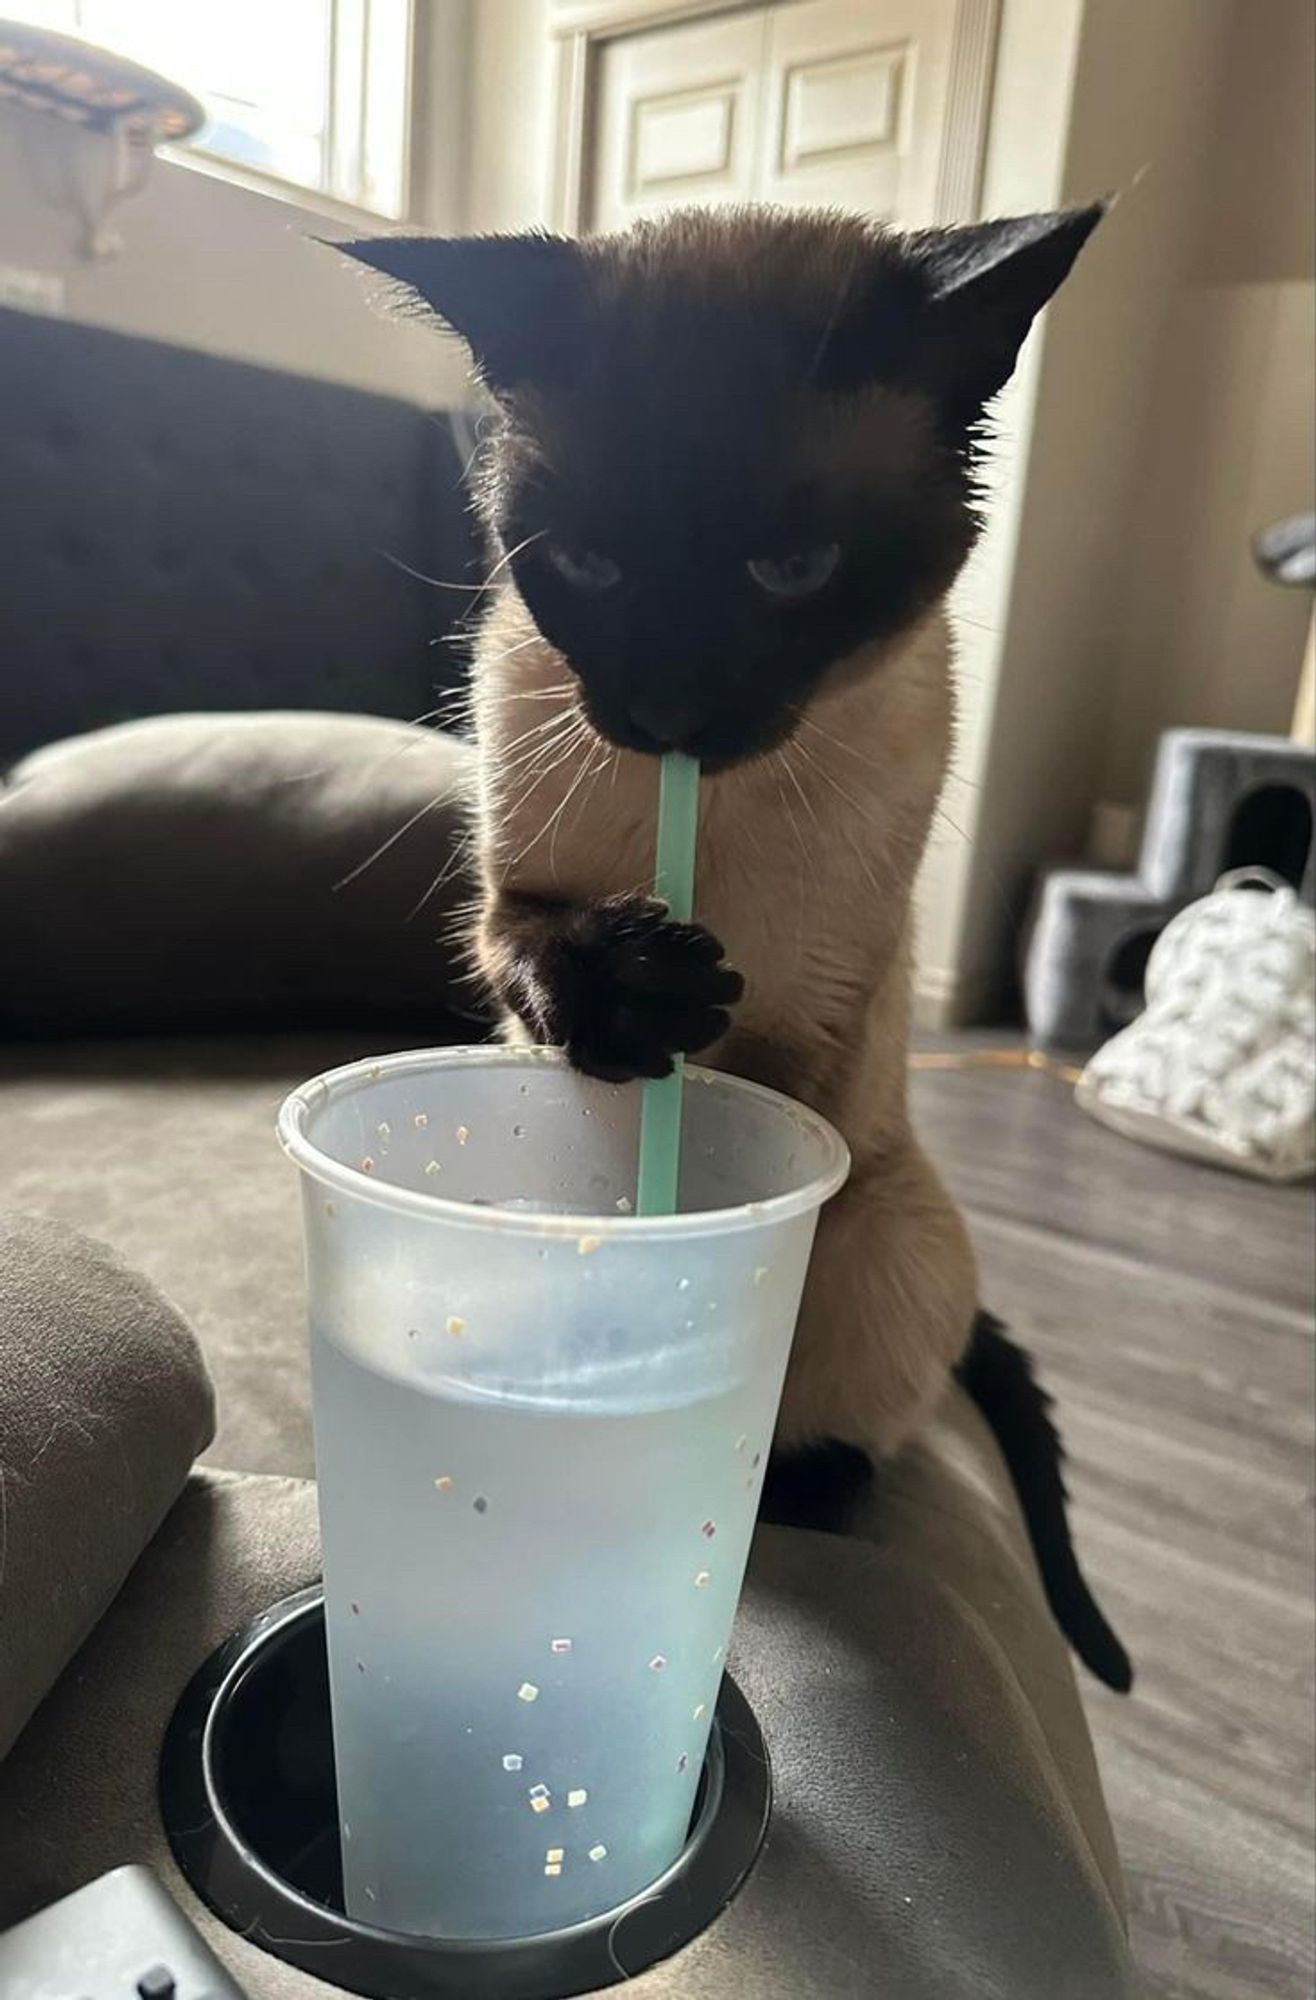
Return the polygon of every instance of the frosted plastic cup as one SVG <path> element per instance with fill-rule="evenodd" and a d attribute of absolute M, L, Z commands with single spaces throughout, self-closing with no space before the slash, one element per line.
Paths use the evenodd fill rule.
<path fill-rule="evenodd" d="M 486 1046 L 415 1052 L 335 1070 L 297 1090 L 282 1107 L 279 1136 L 303 1174 L 315 1425 L 331 1693 L 346 1906 L 349 1916 L 404 1933 L 483 1939 L 532 1936 L 601 1914 L 647 1888 L 679 1855 L 691 1817 L 819 1209 L 849 1170 L 845 1144 L 824 1120 L 782 1096 L 730 1077 L 692 1068 L 685 1094 L 679 1214 L 634 1216 L 640 1089 L 585 1080 L 550 1052 Z"/>

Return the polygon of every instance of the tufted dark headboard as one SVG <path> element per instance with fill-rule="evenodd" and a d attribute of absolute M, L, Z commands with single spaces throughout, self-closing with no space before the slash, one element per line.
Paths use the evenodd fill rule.
<path fill-rule="evenodd" d="M 457 453 L 446 417 L 405 402 L 87 327 L 0 309 L 0 765 L 40 743 L 129 717 L 192 709 L 318 708 L 418 717 L 459 677 L 453 648 L 438 643 L 467 599 L 414 581 L 390 557 L 439 578 L 470 580 L 474 560 Z"/>

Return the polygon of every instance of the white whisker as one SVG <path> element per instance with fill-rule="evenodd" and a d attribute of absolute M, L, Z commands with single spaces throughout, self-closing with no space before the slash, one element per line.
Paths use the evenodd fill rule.
<path fill-rule="evenodd" d="M 405 823 L 377 847 L 372 854 L 333 886 L 335 893 L 349 885 L 379 860 L 421 820 L 438 807 L 448 803 L 447 795 L 440 794 L 427 802 L 408 818 Z"/>
<path fill-rule="evenodd" d="M 474 843 L 475 835 L 468 830 L 457 838 L 445 863 L 429 886 L 408 912 L 404 922 L 411 923 L 446 883 L 464 867 L 470 856 Z"/>

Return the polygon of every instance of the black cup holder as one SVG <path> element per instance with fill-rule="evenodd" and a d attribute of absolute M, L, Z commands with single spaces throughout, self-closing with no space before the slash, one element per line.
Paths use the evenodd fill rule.
<path fill-rule="evenodd" d="M 277 1957 L 356 1993 L 384 2000 L 562 2000 L 622 1981 L 678 1950 L 707 1927 L 733 1897 L 753 1865 L 767 1829 L 772 1785 L 766 1747 L 750 1707 L 729 1676 L 724 1678 L 686 1847 L 672 1868 L 640 1898 L 572 1928 L 514 1941 L 428 1939 L 389 1932 L 354 1921 L 343 1912 L 322 1594 L 310 1589 L 276 1605 L 222 1646 L 193 1677 L 172 1717 L 161 1754 L 160 1787 L 164 1822 L 178 1864 L 196 1891 L 225 1923 Z"/>

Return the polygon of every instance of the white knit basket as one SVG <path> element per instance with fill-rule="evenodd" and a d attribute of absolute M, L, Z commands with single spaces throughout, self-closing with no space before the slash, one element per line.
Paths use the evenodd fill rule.
<path fill-rule="evenodd" d="M 1250 869 L 1223 876 L 1213 892 L 1174 917 L 1154 946 L 1146 968 L 1146 1010 L 1091 1058 L 1075 1090 L 1078 1103 L 1104 1124 L 1147 1143 L 1274 1181 L 1301 1180 L 1316 1171 L 1316 919 L 1288 885 L 1263 870 Z"/>

